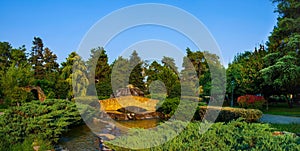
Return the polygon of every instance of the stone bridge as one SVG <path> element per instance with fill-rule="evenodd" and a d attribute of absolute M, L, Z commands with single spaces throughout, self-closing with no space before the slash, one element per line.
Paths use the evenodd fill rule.
<path fill-rule="evenodd" d="M 158 104 L 159 100 L 156 100 L 138 96 L 121 96 L 123 97 L 112 98 L 104 100 L 101 100 L 99 101 L 100 105 L 100 110 L 103 111 L 116 111 L 119 109 L 128 107 L 133 106 L 145 109 L 148 111 L 156 112 L 156 105 Z"/>

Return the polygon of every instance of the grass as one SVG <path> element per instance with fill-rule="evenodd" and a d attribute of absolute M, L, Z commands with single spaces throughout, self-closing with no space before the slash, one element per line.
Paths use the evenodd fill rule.
<path fill-rule="evenodd" d="M 275 128 L 276 131 L 286 131 L 294 133 L 300 133 L 300 124 L 292 123 L 294 124 L 269 124 L 271 127 Z"/>
<path fill-rule="evenodd" d="M 294 105 L 293 108 L 289 108 L 287 103 L 276 103 L 278 104 L 270 105 L 268 110 L 264 109 L 263 112 L 265 114 L 282 115 L 287 116 L 300 117 L 300 106 L 298 105 Z"/>

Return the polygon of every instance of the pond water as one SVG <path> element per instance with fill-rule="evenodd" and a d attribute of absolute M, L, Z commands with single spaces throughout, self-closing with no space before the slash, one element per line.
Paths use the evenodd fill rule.
<path fill-rule="evenodd" d="M 98 150 L 98 144 L 96 134 L 93 133 L 90 128 L 86 125 L 82 125 L 72 129 L 63 135 L 59 142 L 58 148 L 55 150 L 61 150 L 80 151 L 84 151 L 89 150 L 94 151 Z M 147 120 L 140 120 L 122 121 L 118 121 L 117 127 L 113 130 L 110 130 L 105 124 L 101 124 L 101 123 L 96 125 L 99 130 L 99 133 L 107 133 L 112 134 L 117 137 L 127 132 L 129 127 L 130 128 L 146 128 L 144 129 L 152 128 L 157 126 L 159 122 L 159 119 L 151 119 Z M 122 127 L 124 126 L 128 128 L 126 128 Z"/>

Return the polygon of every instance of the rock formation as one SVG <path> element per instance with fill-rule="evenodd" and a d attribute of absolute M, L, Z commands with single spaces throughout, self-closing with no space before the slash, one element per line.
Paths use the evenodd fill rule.
<path fill-rule="evenodd" d="M 32 92 L 32 90 L 36 90 L 38 94 L 38 98 L 42 103 L 46 98 L 46 96 L 43 91 L 39 86 L 27 86 L 23 88 L 24 90 L 28 92 Z"/>
<path fill-rule="evenodd" d="M 123 88 L 116 90 L 116 92 L 112 94 L 111 93 L 111 98 L 115 98 L 125 96 L 144 96 L 144 92 L 139 89 L 140 88 L 134 87 L 134 86 L 130 84 L 131 85 L 129 85 L 125 88 Z"/>

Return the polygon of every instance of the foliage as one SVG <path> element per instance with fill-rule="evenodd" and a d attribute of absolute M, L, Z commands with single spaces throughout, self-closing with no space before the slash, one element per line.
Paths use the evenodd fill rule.
<path fill-rule="evenodd" d="M 259 94 L 262 92 L 262 88 L 261 84 L 263 80 L 261 76 L 260 70 L 263 69 L 264 62 L 263 57 L 265 56 L 266 52 L 264 45 L 260 45 L 259 49 L 255 48 L 254 52 L 251 52 L 247 51 L 243 53 L 241 53 L 236 56 L 235 57 L 233 62 L 229 64 L 228 68 L 226 72 L 227 76 L 227 91 L 228 93 L 233 91 L 234 92 L 234 96 L 235 98 L 242 95 L 249 94 Z"/>
<path fill-rule="evenodd" d="M 273 0 L 273 4 L 277 4 L 277 9 L 275 11 L 279 13 L 279 17 L 277 19 L 277 26 L 275 26 L 270 36 L 269 37 L 269 41 L 267 44 L 270 52 L 281 52 L 285 54 L 287 52 L 292 51 L 296 51 L 296 49 L 299 49 L 299 41 L 295 40 L 300 34 L 300 27 L 299 29 L 300 17 L 299 13 L 300 7 L 300 2 L 296 0 Z M 292 46 L 297 46 L 295 47 L 290 47 Z"/>
<path fill-rule="evenodd" d="M 21 85 L 23 85 L 32 80 L 27 80 L 31 78 L 29 73 L 30 71 L 28 64 L 26 66 L 27 60 L 25 52 L 26 50 L 24 46 L 23 46 L 19 48 L 14 48 L 7 42 L 0 42 L 0 86 L 1 84 L 0 91 L 0 99 L 4 99 L 4 100 L 8 101 L 8 106 L 11 102 L 17 103 L 12 100 L 15 100 L 12 93 L 15 93 L 17 88 Z M 13 90 L 15 92 L 9 92 L 9 90 Z M 17 77 L 19 79 L 14 79 L 13 77 Z M 17 70 L 21 69 L 21 71 Z M 6 95 L 11 95 L 9 96 Z"/>
<path fill-rule="evenodd" d="M 265 63 L 264 67 L 261 71 L 262 76 L 264 80 L 263 83 L 263 89 L 266 97 L 270 96 L 274 94 L 294 94 L 299 93 L 299 82 L 300 78 L 299 73 L 300 71 L 299 64 L 300 34 L 300 27 L 299 29 L 300 17 L 299 13 L 300 9 L 300 2 L 295 0 L 273 0 L 273 3 L 277 5 L 276 12 L 280 14 L 277 19 L 277 24 L 274 28 L 271 34 L 267 43 L 268 49 L 268 55 L 266 55 L 264 59 Z"/>
<path fill-rule="evenodd" d="M 111 76 L 111 69 L 108 63 L 108 58 L 106 52 L 103 47 L 99 47 L 91 50 L 91 54 L 89 59 L 87 62 L 87 66 L 89 73 L 89 84 L 88 95 L 96 95 L 97 92 L 97 94 L 99 98 L 107 98 L 112 94 L 111 85 L 110 74 Z M 95 94 L 95 90 L 91 90 L 96 88 L 96 93 Z M 95 84 L 95 87 L 92 87 L 93 84 Z"/>
<path fill-rule="evenodd" d="M 300 150 L 299 139 L 297 136 L 296 138 L 290 135 L 274 136 L 272 134 L 273 129 L 267 124 L 253 123 L 248 123 L 238 120 L 236 121 L 232 121 L 226 124 L 222 123 L 215 123 L 210 128 L 208 123 L 203 123 L 199 122 L 189 123 L 185 130 L 180 133 L 174 138 L 167 142 L 159 146 L 154 147 L 142 150 L 148 151 L 165 150 L 225 150 L 223 151 L 232 150 Z M 171 134 L 177 133 L 170 124 L 166 123 L 163 127 L 159 128 L 154 131 L 149 132 L 149 131 L 141 129 L 131 130 L 128 136 L 121 137 L 109 142 L 111 147 L 116 150 L 129 150 L 131 149 L 121 148 L 113 145 L 128 145 L 135 147 L 143 145 L 145 147 L 151 147 L 147 139 L 152 138 L 164 138 L 163 142 Z M 185 125 L 185 123 L 177 122 L 177 126 L 180 127 Z M 153 146 L 157 145 L 162 141 L 158 140 Z M 207 128 L 209 129 L 202 134 L 201 132 Z"/>
<path fill-rule="evenodd" d="M 203 120 L 204 117 L 206 120 L 218 122 L 228 122 L 232 120 L 235 120 L 239 118 L 243 118 L 248 122 L 256 122 L 261 118 L 262 114 L 262 113 L 260 110 L 254 109 L 233 108 L 227 107 L 222 107 L 204 106 L 200 106 L 200 108 L 196 114 L 199 114 L 199 117 L 195 120 Z"/>
<path fill-rule="evenodd" d="M 74 103 L 64 100 L 47 100 L 43 102 L 38 101 L 34 101 L 27 103 L 22 104 L 22 106 L 16 107 L 11 107 L 5 111 L 4 115 L 0 116 L 0 131 L 1 139 L 1 144 L 16 144 L 19 142 L 23 142 L 25 138 L 30 137 L 39 138 L 37 139 L 53 142 L 57 142 L 62 133 L 67 130 L 71 126 L 81 123 L 81 118 L 76 107 Z"/>
<path fill-rule="evenodd" d="M 55 93 L 55 85 L 59 76 L 59 64 L 55 61 L 57 61 L 57 57 L 48 47 L 44 48 L 44 44 L 41 38 L 37 37 L 34 37 L 33 44 L 29 59 L 28 60 L 33 69 L 34 75 L 35 80 L 34 85 L 39 86 L 41 87 L 48 99 L 49 98 L 56 98 Z"/>
<path fill-rule="evenodd" d="M 19 150 L 26 151 L 32 151 L 34 146 L 36 145 L 39 146 L 39 150 L 49 150 L 53 149 L 53 148 L 52 144 L 46 141 L 40 140 L 38 140 L 32 136 L 30 137 L 26 137 L 24 141 L 14 144 L 0 144 L 0 150 L 3 151 L 7 150 L 14 151 L 21 151 Z M 3 141 L 0 143 L 4 143 Z"/>
<path fill-rule="evenodd" d="M 4 99 L 6 104 L 11 106 L 20 105 L 20 103 L 23 103 L 31 99 L 30 95 L 23 89 L 26 85 L 27 86 L 34 82 L 33 81 L 33 74 L 30 69 L 30 66 L 26 65 L 22 65 L 16 66 L 16 64 L 12 64 L 3 75 L 3 77 L 1 77 L 1 86 L 6 89 L 3 89 L 2 91 L 4 95 Z"/>
<path fill-rule="evenodd" d="M 180 99 L 178 98 L 168 98 L 163 101 L 160 101 L 158 105 L 156 106 L 158 106 L 157 111 L 159 112 L 163 112 L 161 113 L 167 114 L 171 116 L 174 114 L 180 102 Z"/>
<path fill-rule="evenodd" d="M 166 96 L 170 98 L 177 97 L 181 96 L 180 95 L 180 85 L 177 68 L 174 62 L 174 59 L 168 57 L 164 57 L 162 61 L 163 65 L 163 66 L 157 62 L 155 61 L 152 62 L 146 71 L 147 79 L 146 86 L 147 84 L 147 91 L 153 95 L 153 93 L 166 93 Z"/>
<path fill-rule="evenodd" d="M 261 109 L 262 109 L 263 105 L 267 102 L 266 101 L 263 96 L 247 95 L 242 96 L 238 97 L 237 101 L 240 107 L 245 108 Z"/>
<path fill-rule="evenodd" d="M 129 64 L 127 59 L 122 57 L 118 57 L 118 59 L 113 62 L 111 66 L 112 70 L 111 77 L 111 84 L 113 91 L 115 91 L 121 88 L 125 88 L 129 83 L 129 79 L 128 81 L 130 75 L 129 68 Z"/>
<path fill-rule="evenodd" d="M 266 63 L 268 63 L 267 67 L 261 70 L 262 76 L 264 80 L 264 83 L 263 83 L 266 88 L 272 88 L 272 90 L 280 94 L 294 94 L 297 86 L 298 86 L 298 82 L 300 77 L 300 67 L 297 62 L 297 57 L 295 57 L 295 53 L 290 52 L 290 53 L 281 57 L 278 53 L 272 53 L 268 55 L 264 58 Z M 272 57 L 276 56 L 276 58 Z"/>
<path fill-rule="evenodd" d="M 285 131 L 299 134 L 300 132 L 300 125 L 295 123 L 291 123 L 293 124 L 270 124 L 271 127 L 275 128 L 275 130 L 280 131 Z"/>
<path fill-rule="evenodd" d="M 155 79 L 160 81 L 165 84 L 166 93 L 169 98 L 170 95 L 172 90 L 174 90 L 174 88 L 175 84 L 179 82 L 178 79 L 178 77 L 174 71 L 170 68 L 166 67 L 162 67 L 160 72 L 157 75 L 157 79 Z"/>
<path fill-rule="evenodd" d="M 62 72 L 62 78 L 69 84 L 69 88 L 68 97 L 70 99 L 74 97 L 74 95 L 77 96 L 86 96 L 89 82 L 87 75 L 87 69 L 84 62 L 83 62 L 81 57 L 75 52 L 72 52 L 66 60 L 66 62 L 63 62 L 62 65 L 63 65 Z"/>
<path fill-rule="evenodd" d="M 142 65 L 143 63 L 141 59 L 136 51 L 135 52 L 134 50 L 129 59 L 129 69 L 131 70 L 129 78 L 129 84 L 131 84 L 143 91 L 145 90 L 144 79 L 144 77 L 142 73 L 143 71 Z"/>

